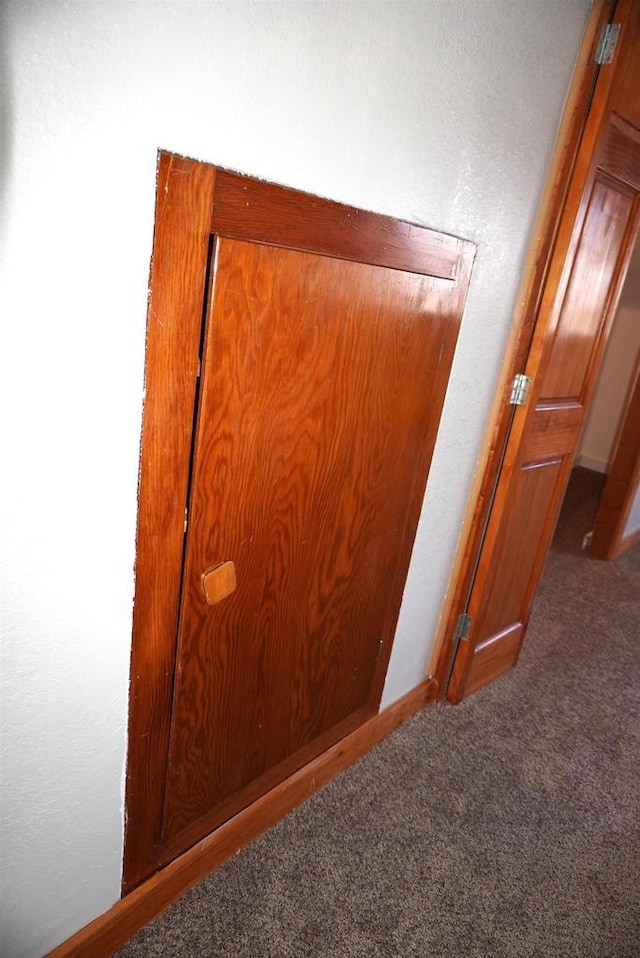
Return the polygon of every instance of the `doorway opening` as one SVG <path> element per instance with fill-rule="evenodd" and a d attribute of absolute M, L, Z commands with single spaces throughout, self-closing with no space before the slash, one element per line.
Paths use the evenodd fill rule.
<path fill-rule="evenodd" d="M 617 547 L 608 551 L 603 545 L 608 529 L 600 530 L 594 547 L 594 529 L 608 508 L 607 490 L 618 462 L 617 474 L 620 475 L 619 446 L 630 416 L 635 418 L 631 426 L 637 433 L 638 421 L 630 405 L 637 379 L 640 360 L 640 242 L 637 238 L 630 261 L 596 385 L 587 414 L 585 425 L 551 545 L 549 562 L 541 581 L 541 591 L 553 588 L 564 591 L 567 606 L 577 605 L 575 586 L 576 559 L 591 563 L 591 570 L 585 570 L 586 581 L 601 588 L 602 576 L 597 560 L 615 560 L 632 548 L 640 550 L 640 495 L 637 482 L 631 487 L 634 471 L 637 467 L 638 455 L 626 457 L 623 468 L 629 479 L 626 489 L 620 491 L 627 513 L 622 524 L 622 542 L 616 540 Z M 608 591 L 603 597 L 605 607 L 617 603 L 616 594 Z"/>
<path fill-rule="evenodd" d="M 640 242 L 636 240 L 598 379 L 587 417 L 574 468 L 575 481 L 589 488 L 593 502 L 592 515 L 584 517 L 591 523 L 585 531 L 584 549 L 597 558 L 611 561 L 640 541 L 640 496 L 637 478 L 639 450 L 633 447 L 633 437 L 638 428 L 637 414 L 633 402 L 640 365 Z"/>

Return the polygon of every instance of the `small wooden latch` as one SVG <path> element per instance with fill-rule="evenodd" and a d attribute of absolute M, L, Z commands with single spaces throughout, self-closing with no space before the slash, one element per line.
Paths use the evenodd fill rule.
<path fill-rule="evenodd" d="M 226 561 L 208 569 L 201 575 L 201 579 L 205 601 L 210 605 L 217 604 L 233 592 L 237 586 L 235 567 L 233 561 Z"/>

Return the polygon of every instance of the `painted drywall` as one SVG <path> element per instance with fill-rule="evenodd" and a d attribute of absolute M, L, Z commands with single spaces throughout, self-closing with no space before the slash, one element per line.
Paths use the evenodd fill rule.
<path fill-rule="evenodd" d="M 416 3 L 56 3 L 3 3 L 2 282 L 5 435 L 3 574 L 4 606 L 2 836 L 2 955 L 29 958 L 41 954 L 111 905 L 119 895 L 136 500 L 148 270 L 152 236 L 156 151 L 160 147 L 470 238 L 478 244 L 478 256 L 441 426 L 384 696 L 386 705 L 418 683 L 424 674 L 510 324 L 516 292 L 557 126 L 590 0 L 433 0 Z"/>
<path fill-rule="evenodd" d="M 626 406 L 631 379 L 635 371 L 637 358 L 640 348 L 640 242 L 637 242 L 631 259 L 594 394 L 591 401 L 576 461 L 578 465 L 606 474 L 609 470 L 621 417 Z"/>
<path fill-rule="evenodd" d="M 635 494 L 625 525 L 624 536 L 630 536 L 640 530 L 640 485 L 637 485 Z"/>

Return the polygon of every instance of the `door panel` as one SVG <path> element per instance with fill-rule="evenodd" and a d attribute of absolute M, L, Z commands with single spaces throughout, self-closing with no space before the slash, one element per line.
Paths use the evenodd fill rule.
<path fill-rule="evenodd" d="M 521 621 L 522 609 L 522 597 L 525 593 L 536 559 L 536 550 L 528 550 L 515 561 L 509 551 L 516 551 L 536 533 L 547 513 L 563 460 L 555 459 L 550 461 L 526 464 L 518 471 L 514 485 L 513 508 L 509 518 L 509 526 L 514 534 L 501 537 L 496 547 L 496 563 L 502 574 L 492 576 L 483 592 L 476 617 L 485 623 L 486 637 L 490 639 L 496 634 Z"/>
<path fill-rule="evenodd" d="M 548 306 L 548 320 L 537 325 L 527 370 L 535 382 L 527 407 L 516 410 L 504 466 L 468 606 L 472 624 L 468 636 L 462 640 L 456 655 L 446 698 L 455 703 L 516 663 L 535 592 L 552 536 L 600 360 L 638 222 L 640 181 L 640 132 L 614 116 L 603 132 L 573 231 L 557 294 Z"/>
<path fill-rule="evenodd" d="M 530 599 L 529 588 L 543 560 L 551 532 L 547 520 L 559 480 L 563 473 L 564 460 L 560 458 L 523 465 L 516 474 L 511 502 L 511 510 L 505 523 L 509 530 L 497 539 L 494 560 L 489 570 L 484 591 L 475 593 L 473 599 L 478 601 L 478 607 L 470 604 L 470 614 L 474 622 L 481 622 L 483 627 L 467 666 L 464 690 L 465 696 L 484 685 L 488 674 L 499 674 L 512 666 L 517 659 L 526 624 L 526 608 Z M 537 548 L 526 547 L 538 538 Z"/>
<path fill-rule="evenodd" d="M 200 164 L 163 154 L 160 171 L 148 333 L 154 364 L 147 374 L 147 401 L 155 412 L 151 435 L 144 424 L 140 491 L 141 531 L 135 599 L 124 890 L 128 890 L 229 818 L 261 797 L 372 716 L 378 709 L 475 251 L 472 244 L 422 228 L 211 168 L 201 192 Z M 199 315 L 186 295 L 184 275 L 202 291 Z M 201 229 L 205 209 L 210 231 Z"/>
<path fill-rule="evenodd" d="M 583 229 L 576 253 L 566 296 L 551 345 L 545 351 L 540 373 L 542 377 L 541 401 L 576 398 L 582 399 L 584 390 L 588 384 L 587 376 L 605 314 L 605 308 L 631 213 L 633 194 L 623 189 L 619 183 L 610 182 L 599 173 L 594 184 Z"/>
<path fill-rule="evenodd" d="M 385 633 L 391 580 L 402 540 L 406 508 L 432 409 L 431 389 L 441 346 L 445 347 L 448 316 L 433 306 L 448 281 L 259 244 L 221 238 L 216 247 L 213 294 L 205 350 L 179 634 L 178 663 L 163 832 L 166 841 L 205 815 L 208 829 L 245 802 L 247 785 L 282 764 L 329 730 L 352 717 L 355 725 L 374 710 L 370 692 L 380 644 L 392 638 Z M 202 573 L 229 558 L 236 564 L 237 589 L 213 608 L 204 601 Z"/>
<path fill-rule="evenodd" d="M 536 407 L 536 414 L 531 423 L 526 438 L 526 459 L 533 463 L 539 461 L 545 457 L 555 457 L 563 455 L 571 451 L 576 431 L 579 430 L 584 410 L 581 402 L 571 399 L 565 400 L 559 399 L 547 401 L 541 400 Z"/>

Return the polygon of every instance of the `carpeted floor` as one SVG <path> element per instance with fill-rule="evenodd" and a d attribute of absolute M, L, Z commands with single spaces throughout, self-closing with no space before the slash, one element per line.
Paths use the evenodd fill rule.
<path fill-rule="evenodd" d="M 201 956 L 205 958 L 384 958 L 388 956 L 431 958 L 638 958 L 640 951 L 640 545 L 611 564 L 588 558 L 579 549 L 583 537 L 591 528 L 600 479 L 596 474 L 576 469 L 537 600 L 527 640 L 517 668 L 459 706 L 426 710 L 402 727 L 375 750 L 185 896 L 117 953 L 120 958 Z"/>

